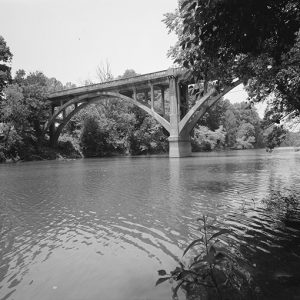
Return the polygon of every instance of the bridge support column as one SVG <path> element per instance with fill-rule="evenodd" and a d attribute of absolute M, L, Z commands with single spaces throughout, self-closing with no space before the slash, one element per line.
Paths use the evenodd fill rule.
<path fill-rule="evenodd" d="M 163 88 L 161 88 L 161 108 L 163 115 L 164 117 L 165 115 L 165 89 Z"/>
<path fill-rule="evenodd" d="M 56 145 L 54 136 L 55 134 L 55 123 L 52 123 L 49 128 L 49 142 L 51 147 L 57 146 Z M 52 117 L 54 114 L 55 110 L 55 106 L 53 105 L 51 105 L 51 110 L 50 112 Z"/>
<path fill-rule="evenodd" d="M 189 136 L 187 137 L 178 137 L 170 136 L 169 139 L 169 157 L 184 157 L 191 156 L 192 153 L 191 148 L 191 141 Z"/>
<path fill-rule="evenodd" d="M 180 113 L 180 91 L 177 80 L 173 75 L 169 79 L 169 90 L 170 112 L 170 125 L 169 150 L 169 157 L 180 157 L 191 156 L 191 144 L 190 137 L 189 133 L 179 133 Z"/>
<path fill-rule="evenodd" d="M 55 131 L 55 125 L 53 124 L 51 124 L 49 128 L 49 135 L 50 141 L 49 139 L 50 145 L 51 147 L 55 147 L 56 145 L 54 134 L 56 133 L 54 133 Z"/>

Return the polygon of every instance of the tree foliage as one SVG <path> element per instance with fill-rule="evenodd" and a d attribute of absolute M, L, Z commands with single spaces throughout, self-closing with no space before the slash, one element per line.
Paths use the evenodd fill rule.
<path fill-rule="evenodd" d="M 40 72 L 34 72 L 27 75 L 24 70 L 18 70 L 11 84 L 4 88 L 3 93 L 3 98 L 0 102 L 0 150 L 2 159 L 41 159 L 44 157 L 49 157 L 49 153 L 46 153 L 44 149 L 47 142 L 44 135 L 43 126 L 48 119 L 50 114 L 50 106 L 47 97 L 50 92 L 63 89 L 64 87 L 61 82 L 54 78 L 49 78 Z M 51 153 L 51 157 L 56 157 L 56 155 Z"/>
<path fill-rule="evenodd" d="M 281 117 L 288 113 L 295 115 L 300 115 L 299 78 L 299 51 L 300 5 L 298 0 L 251 0 L 242 2 L 237 0 L 180 0 L 178 10 L 174 13 L 166 14 L 164 21 L 169 29 L 178 35 L 178 43 L 171 49 L 170 54 L 177 63 L 191 70 L 195 77 L 200 80 L 217 80 L 220 85 L 228 84 L 234 78 L 241 78 L 245 84 L 250 96 L 253 101 L 261 101 L 272 97 L 271 106 L 273 111 Z"/>
<path fill-rule="evenodd" d="M 11 82 L 11 68 L 8 63 L 10 63 L 12 58 L 12 54 L 3 37 L 0 34 L 0 102 L 3 96 L 2 92 L 4 88 L 7 84 Z"/>
<path fill-rule="evenodd" d="M 242 123 L 238 128 L 237 132 L 236 147 L 238 149 L 247 149 L 255 147 L 253 145 L 255 142 L 255 130 L 254 126 L 250 123 Z"/>
<path fill-rule="evenodd" d="M 73 117 L 71 121 L 65 129 L 65 133 L 69 134 L 80 141 L 80 145 L 83 153 L 86 157 L 110 155 L 115 154 L 144 154 L 166 152 L 168 148 L 167 134 L 163 128 L 154 119 L 139 108 L 123 100 L 110 98 L 103 99 L 97 103 L 90 106 L 79 112 L 79 114 Z M 109 80 L 113 79 L 109 68 L 102 66 L 97 68 L 101 70 L 101 78 L 105 80 Z M 116 78 L 118 79 L 132 77 L 138 75 L 134 70 L 128 69 L 121 75 Z"/>
<path fill-rule="evenodd" d="M 287 132 L 283 127 L 282 125 L 275 125 L 266 129 L 264 133 L 265 144 L 267 148 L 267 150 L 271 150 L 271 151 L 276 147 L 280 146 L 281 144 L 285 139 Z"/>
<path fill-rule="evenodd" d="M 83 124 L 83 128 L 81 132 L 80 141 L 81 149 L 85 157 L 92 157 L 103 156 L 107 150 L 107 146 L 106 139 L 107 132 L 104 132 L 102 128 L 101 128 L 98 120 L 96 116 L 94 115 L 90 115 L 86 117 Z"/>
<path fill-rule="evenodd" d="M 210 150 L 226 148 L 241 149 L 256 148 L 260 148 L 264 146 L 263 135 L 263 123 L 254 107 L 245 102 L 243 102 L 232 104 L 227 100 L 220 100 L 217 104 L 208 111 L 198 123 L 198 127 L 195 128 L 192 138 L 194 150 Z M 212 143 L 208 141 L 213 139 L 219 135 L 217 135 L 218 130 L 224 134 L 225 140 L 218 138 L 217 137 L 218 143 Z M 205 136 L 207 140 L 205 141 Z"/>
<path fill-rule="evenodd" d="M 197 126 L 194 130 L 193 136 L 192 139 L 192 145 L 193 151 L 208 151 L 222 149 L 224 148 L 225 144 L 226 133 L 222 126 L 221 126 L 217 129 L 215 131 L 211 130 L 207 127 L 203 126 Z"/>

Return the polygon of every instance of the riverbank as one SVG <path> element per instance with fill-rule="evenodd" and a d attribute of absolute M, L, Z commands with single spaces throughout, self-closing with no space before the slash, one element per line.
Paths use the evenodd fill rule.
<path fill-rule="evenodd" d="M 78 149 L 69 141 L 60 141 L 57 146 L 58 147 L 53 148 L 49 147 L 46 142 L 42 142 L 41 145 L 27 145 L 26 147 L 20 148 L 21 150 L 6 154 L 4 151 L 0 151 L 0 163 L 13 163 L 29 161 L 53 160 L 74 159 L 83 158 L 83 156 L 79 149 Z"/>
<path fill-rule="evenodd" d="M 28 147 L 19 154 L 18 153 L 14 156 L 10 156 L 6 157 L 0 150 L 0 163 L 14 163 L 32 161 L 55 160 L 67 160 L 72 159 L 93 158 L 126 157 L 164 156 L 168 156 L 168 152 L 142 153 L 136 154 L 115 152 L 111 152 L 105 153 L 101 156 L 85 157 L 81 151 L 79 144 L 73 143 L 69 140 L 62 140 L 64 141 L 59 141 L 58 146 L 54 148 L 47 146 L 48 142 L 44 142 L 42 146 L 36 147 Z M 242 150 L 244 151 L 249 149 L 224 148 L 212 151 L 195 151 L 191 152 L 196 155 L 199 153 L 225 153 L 238 151 Z M 276 147 L 276 149 L 293 149 L 295 152 L 300 150 L 296 147 Z M 267 152 L 273 152 L 266 149 Z"/>

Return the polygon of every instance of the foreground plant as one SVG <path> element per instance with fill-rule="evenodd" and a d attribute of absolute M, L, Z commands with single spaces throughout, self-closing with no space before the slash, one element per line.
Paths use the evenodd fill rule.
<path fill-rule="evenodd" d="M 245 269 L 241 260 L 228 249 L 228 246 L 224 247 L 225 242 L 220 238 L 226 234 L 233 234 L 232 230 L 215 226 L 215 220 L 205 215 L 197 220 L 201 222 L 199 229 L 201 236 L 190 243 L 184 251 L 183 256 L 193 249 L 198 248 L 198 251 L 194 251 L 190 262 L 186 267 L 182 262 L 172 271 L 168 274 L 165 270 L 159 270 L 158 273 L 161 277 L 157 280 L 156 285 L 160 284 L 168 280 L 177 284 L 173 288 L 173 300 L 178 299 L 178 292 L 180 288 L 186 293 L 187 299 L 240 299 L 250 291 L 251 279 L 251 274 Z"/>

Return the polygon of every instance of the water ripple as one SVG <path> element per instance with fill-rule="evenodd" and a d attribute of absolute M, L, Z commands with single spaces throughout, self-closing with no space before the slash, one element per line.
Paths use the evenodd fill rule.
<path fill-rule="evenodd" d="M 286 289 L 287 284 L 294 294 L 300 296 L 295 284 L 295 279 L 300 279 L 300 207 L 275 209 L 260 201 L 273 190 L 283 191 L 291 190 L 300 191 L 300 156 L 295 153 L 281 150 L 270 155 L 262 151 L 243 151 L 203 154 L 197 157 L 175 160 L 164 158 L 115 158 L 104 160 L 90 160 L 63 162 L 41 162 L 0 166 L 0 299 L 107 299 L 162 299 L 170 297 L 167 284 L 154 289 L 157 269 L 172 269 L 181 257 L 183 250 L 198 233 L 198 224 L 196 219 L 206 214 L 216 219 L 220 226 L 232 229 L 234 233 L 226 236 L 223 241 L 237 255 L 256 266 L 255 276 L 267 293 L 264 299 L 279 299 L 285 292 L 288 299 L 291 294 Z M 283 281 L 281 274 L 288 274 Z M 112 289 L 112 282 L 117 283 Z"/>

